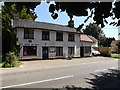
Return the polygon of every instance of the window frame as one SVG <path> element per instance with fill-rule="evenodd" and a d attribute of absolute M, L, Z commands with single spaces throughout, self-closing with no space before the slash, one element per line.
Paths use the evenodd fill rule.
<path fill-rule="evenodd" d="M 75 48 L 73 47 L 68 47 L 68 54 L 70 55 L 74 55 L 75 53 Z"/>
<path fill-rule="evenodd" d="M 28 28 L 24 28 L 24 39 L 34 39 L 34 29 Z M 32 32 L 31 33 L 31 31 L 32 31 Z M 31 37 L 31 35 L 32 35 L 32 36 Z"/>
<path fill-rule="evenodd" d="M 50 31 L 46 31 L 42 30 L 42 40 L 50 40 Z"/>
<path fill-rule="evenodd" d="M 56 47 L 56 56 L 63 56 L 63 47 Z"/>
<path fill-rule="evenodd" d="M 23 56 L 33 56 L 37 56 L 37 46 L 23 46 Z M 26 47 L 26 51 L 25 49 Z M 35 47 L 35 51 L 34 49 Z M 26 55 L 25 54 L 26 52 Z M 33 53 L 34 53 L 34 54 L 33 55 Z"/>
<path fill-rule="evenodd" d="M 63 41 L 63 32 L 56 32 L 56 41 Z"/>
<path fill-rule="evenodd" d="M 68 41 L 73 41 L 74 43 L 75 39 L 75 34 L 71 33 L 68 33 Z"/>
<path fill-rule="evenodd" d="M 85 46 L 84 49 L 84 53 L 87 53 L 85 54 L 90 53 L 91 53 L 91 46 Z"/>

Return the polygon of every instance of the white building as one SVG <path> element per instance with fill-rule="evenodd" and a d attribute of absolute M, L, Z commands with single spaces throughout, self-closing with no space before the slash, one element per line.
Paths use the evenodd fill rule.
<path fill-rule="evenodd" d="M 88 37 L 93 41 L 92 47 L 98 47 L 98 42 L 99 42 L 95 37 L 91 36 Z"/>
<path fill-rule="evenodd" d="M 27 20 L 20 19 L 16 18 L 17 19 L 14 19 L 12 23 L 13 23 L 13 28 L 16 30 L 17 34 L 18 41 L 20 44 L 21 49 L 20 52 L 20 56 L 24 59 L 43 59 L 60 58 L 65 58 L 66 55 L 72 55 L 73 57 L 77 57 L 90 56 L 91 52 L 91 49 L 92 41 L 82 40 L 82 38 L 80 32 L 76 32 L 76 29 L 71 27 L 60 25 L 48 23 L 42 22 L 38 22 Z M 87 35 L 83 35 L 88 39 L 89 38 Z"/>

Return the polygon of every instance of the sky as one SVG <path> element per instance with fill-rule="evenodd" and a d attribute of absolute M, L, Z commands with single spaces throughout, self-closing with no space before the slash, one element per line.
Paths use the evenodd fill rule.
<path fill-rule="evenodd" d="M 35 21 L 43 22 L 54 23 L 54 24 L 67 25 L 69 20 L 70 20 L 68 16 L 65 12 L 58 12 L 58 18 L 54 20 L 51 16 L 51 13 L 49 13 L 49 4 L 48 4 L 44 2 L 41 3 L 41 4 L 36 7 L 35 11 L 38 17 L 37 17 Z M 103 27 L 102 29 L 106 37 L 114 37 L 117 41 L 118 39 L 118 27 L 115 26 L 105 25 L 104 29 Z M 76 27 L 77 27 L 84 22 L 84 20 L 88 17 L 78 17 L 74 16 L 73 18 L 75 26 Z M 85 25 L 90 25 L 88 24 L 93 22 L 93 20 L 91 19 L 89 19 Z M 107 19 L 109 23 L 110 22 L 113 20 L 109 18 Z"/>
<path fill-rule="evenodd" d="M 42 3 L 35 8 L 35 12 L 37 15 L 38 16 L 35 21 L 44 22 L 52 23 L 57 24 L 64 25 L 68 25 L 68 22 L 70 19 L 66 13 L 64 12 L 58 12 L 58 16 L 59 15 L 57 19 L 54 20 L 51 16 L 51 13 L 49 13 L 49 4 L 48 4 L 44 2 L 40 2 Z M 114 37 L 117 41 L 118 39 L 118 27 L 115 26 L 105 25 L 104 29 L 103 27 L 102 29 L 106 37 Z M 73 16 L 73 20 L 74 20 L 75 27 L 77 27 L 84 22 L 84 20 L 88 17 L 79 17 Z M 93 20 L 91 19 L 89 19 L 85 25 L 90 25 L 88 24 L 93 22 Z M 109 23 L 110 22 L 113 20 L 109 18 L 107 19 Z M 1 5 L 5 4 L 3 3 L 5 2 L 0 2 Z M 119 30 L 120 32 L 120 27 Z M 52 3 L 54 3 L 53 1 Z"/>

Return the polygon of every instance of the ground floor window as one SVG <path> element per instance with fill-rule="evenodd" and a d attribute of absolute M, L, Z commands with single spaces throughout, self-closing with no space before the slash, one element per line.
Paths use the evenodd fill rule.
<path fill-rule="evenodd" d="M 23 46 L 23 56 L 37 56 L 37 46 Z"/>
<path fill-rule="evenodd" d="M 91 47 L 90 46 L 86 46 L 85 49 L 85 53 L 91 53 Z"/>
<path fill-rule="evenodd" d="M 63 56 L 63 47 L 56 47 L 56 56 Z"/>
<path fill-rule="evenodd" d="M 74 47 L 68 47 L 68 54 L 70 55 L 74 55 Z"/>

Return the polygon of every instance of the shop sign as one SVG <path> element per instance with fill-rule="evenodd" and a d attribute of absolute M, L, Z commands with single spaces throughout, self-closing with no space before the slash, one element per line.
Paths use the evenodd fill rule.
<path fill-rule="evenodd" d="M 50 46 L 49 49 L 50 54 L 51 53 L 55 52 L 55 46 Z"/>

